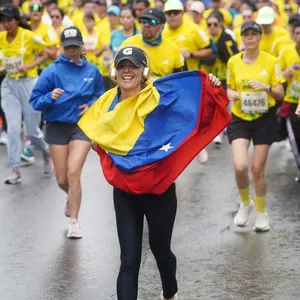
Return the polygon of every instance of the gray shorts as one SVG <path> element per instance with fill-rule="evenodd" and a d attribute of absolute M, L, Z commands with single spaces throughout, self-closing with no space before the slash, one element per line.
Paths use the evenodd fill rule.
<path fill-rule="evenodd" d="M 65 145 L 70 143 L 70 141 L 77 140 L 90 141 L 90 140 L 83 132 L 78 126 L 77 124 L 72 124 L 56 122 L 47 122 L 46 125 L 46 132 L 45 139 L 48 144 L 57 145 Z"/>

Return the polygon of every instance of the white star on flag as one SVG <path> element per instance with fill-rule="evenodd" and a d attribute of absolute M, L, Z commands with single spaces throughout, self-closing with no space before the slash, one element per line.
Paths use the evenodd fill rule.
<path fill-rule="evenodd" d="M 170 143 L 166 145 L 164 145 L 158 150 L 164 150 L 162 151 L 168 152 L 170 149 L 175 148 L 171 146 Z"/>

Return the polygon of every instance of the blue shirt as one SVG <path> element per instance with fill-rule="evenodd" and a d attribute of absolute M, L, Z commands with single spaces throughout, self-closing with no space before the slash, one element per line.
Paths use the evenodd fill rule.
<path fill-rule="evenodd" d="M 111 37 L 110 47 L 113 52 L 114 56 L 118 50 L 123 42 L 131 36 L 125 36 L 122 29 L 118 30 L 116 30 L 112 32 Z M 140 32 L 137 28 L 135 34 L 139 34 Z"/>

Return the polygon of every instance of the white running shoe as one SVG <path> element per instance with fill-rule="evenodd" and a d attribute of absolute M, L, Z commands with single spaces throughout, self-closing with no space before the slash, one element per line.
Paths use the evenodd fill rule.
<path fill-rule="evenodd" d="M 205 148 L 197 155 L 196 160 L 199 162 L 197 163 L 204 164 L 208 161 L 208 153 L 206 149 Z"/>
<path fill-rule="evenodd" d="M 220 146 L 223 142 L 223 133 L 221 133 L 216 137 L 215 138 L 213 141 L 216 146 Z"/>
<path fill-rule="evenodd" d="M 161 300 L 166 300 L 166 298 L 164 298 L 163 294 L 163 290 L 161 293 Z M 174 300 L 178 300 L 177 292 L 174 296 Z"/>
<path fill-rule="evenodd" d="M 2 131 L 0 135 L 0 145 L 7 145 L 8 141 L 7 133 L 4 131 Z"/>
<path fill-rule="evenodd" d="M 250 204 L 248 205 L 241 203 L 240 202 L 240 206 L 238 212 L 234 218 L 233 222 L 234 222 L 235 225 L 240 227 L 244 227 L 248 226 L 248 220 L 254 205 L 253 201 L 251 200 L 250 199 Z"/>
<path fill-rule="evenodd" d="M 258 232 L 264 232 L 269 230 L 269 218 L 267 214 L 266 213 L 262 213 L 258 212 L 257 213 L 255 224 L 253 229 Z"/>
<path fill-rule="evenodd" d="M 21 177 L 20 172 L 15 171 L 13 170 L 12 174 L 9 176 L 7 178 L 4 183 L 7 184 L 17 184 L 22 182 L 22 181 Z"/>
<path fill-rule="evenodd" d="M 52 160 L 50 156 L 44 155 L 44 174 L 48 174 L 52 173 L 53 169 L 53 165 Z"/>
<path fill-rule="evenodd" d="M 68 232 L 67 237 L 69 238 L 78 239 L 82 238 L 82 232 L 79 223 L 77 219 L 71 219 L 69 222 L 68 228 Z"/>

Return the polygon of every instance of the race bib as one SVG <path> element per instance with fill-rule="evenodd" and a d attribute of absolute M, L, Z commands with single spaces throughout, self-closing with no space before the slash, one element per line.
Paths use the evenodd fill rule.
<path fill-rule="evenodd" d="M 300 82 L 295 80 L 293 80 L 292 83 L 290 91 L 291 96 L 296 99 L 299 99 L 300 95 Z"/>
<path fill-rule="evenodd" d="M 96 46 L 95 48 L 96 42 L 96 37 L 85 37 L 87 38 L 83 38 L 84 46 L 87 51 L 91 51 L 95 50 Z"/>
<path fill-rule="evenodd" d="M 21 72 L 17 69 L 18 66 L 23 64 L 22 57 L 20 56 L 15 56 L 13 57 L 5 57 L 3 60 L 6 71 L 9 74 L 17 74 Z"/>
<path fill-rule="evenodd" d="M 263 91 L 264 92 L 242 92 L 241 95 L 242 107 L 242 111 L 245 113 L 256 113 L 260 114 L 267 113 L 268 111 L 268 106 L 267 93 Z"/>

